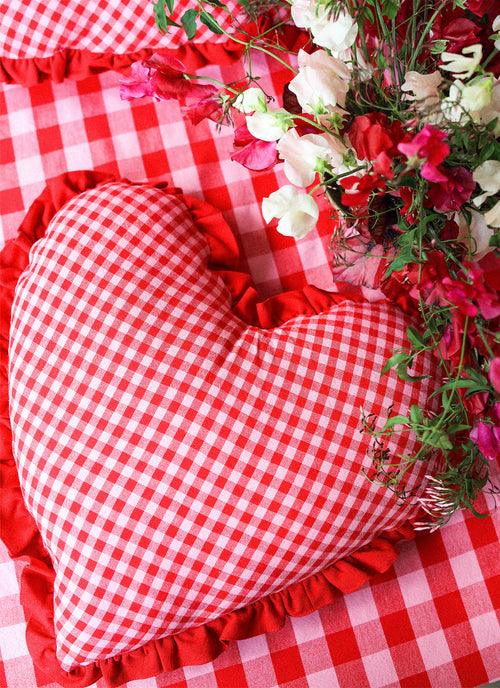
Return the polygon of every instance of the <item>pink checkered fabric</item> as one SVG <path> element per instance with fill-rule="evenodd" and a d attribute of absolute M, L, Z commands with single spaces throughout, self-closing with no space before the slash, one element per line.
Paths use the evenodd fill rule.
<path fill-rule="evenodd" d="M 429 389 L 378 374 L 391 350 L 401 344 L 407 318 L 386 304 L 344 303 L 316 316 L 299 316 L 270 331 L 247 325 L 232 313 L 230 294 L 217 273 L 207 271 L 208 246 L 181 200 L 152 187 L 110 183 L 86 192 L 67 204 L 51 223 L 46 237 L 32 249 L 30 266 L 20 279 L 13 309 L 10 382 L 14 450 L 26 499 L 56 568 L 55 617 L 59 659 L 64 668 L 102 659 L 210 620 L 311 575 L 370 541 L 379 531 L 394 528 L 414 511 L 397 506 L 388 491 L 374 486 L 360 472 L 371 465 L 366 452 L 370 439 L 360 432 L 360 407 L 382 419 L 392 404 L 396 413 L 406 413 L 411 403 L 424 403 Z M 396 436 L 390 448 L 395 453 L 412 452 L 412 440 L 408 433 Z M 421 485 L 425 468 L 419 467 L 408 475 L 408 489 Z M 416 374 L 433 372 L 428 360 Z"/>
<path fill-rule="evenodd" d="M 163 36 L 156 27 L 152 3 L 139 0 L 89 0 L 85 2 L 78 0 L 7 0 L 0 3 L 0 57 L 15 58 L 48 57 L 63 49 L 85 49 L 95 53 L 110 52 L 118 54 L 137 51 L 142 48 L 174 47 L 186 41 L 186 35 L 183 29 L 172 27 L 168 36 Z M 209 40 L 226 40 L 225 36 L 219 38 L 200 22 L 196 37 L 199 42 Z M 212 14 L 226 31 L 231 25 L 230 15 L 214 6 Z M 186 9 L 198 7 L 195 0 L 175 0 L 176 15 L 180 17 Z M 230 2 L 229 6 L 234 9 L 238 2 Z"/>

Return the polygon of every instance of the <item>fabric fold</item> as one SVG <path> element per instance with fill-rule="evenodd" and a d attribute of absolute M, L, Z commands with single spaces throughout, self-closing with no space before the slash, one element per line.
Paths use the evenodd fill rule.
<path fill-rule="evenodd" d="M 183 62 L 187 71 L 191 72 L 210 64 L 223 65 L 232 63 L 241 57 L 243 47 L 232 40 L 222 43 L 188 43 L 177 48 L 145 48 L 129 53 L 94 53 L 88 50 L 68 48 L 63 49 L 48 57 L 10 58 L 0 56 L 0 82 L 30 87 L 48 80 L 59 83 L 66 79 L 79 80 L 108 70 L 123 71 L 133 63 L 146 58 L 156 52 L 172 55 Z"/>
<path fill-rule="evenodd" d="M 17 281 L 28 264 L 30 248 L 45 232 L 53 216 L 72 198 L 91 188 L 116 179 L 111 175 L 93 172 L 71 172 L 51 180 L 45 190 L 32 205 L 21 225 L 18 237 L 7 245 L 0 256 L 0 397 L 1 401 L 0 494 L 0 534 L 13 558 L 21 557 L 27 561 L 21 576 L 21 598 L 27 617 L 27 643 L 35 664 L 52 679 L 64 686 L 82 687 L 92 684 L 102 676 L 111 688 L 129 681 L 149 677 L 184 666 L 209 662 L 216 658 L 231 642 L 278 630 L 284 625 L 287 616 L 303 616 L 324 606 L 340 595 L 356 590 L 377 574 L 387 571 L 398 555 L 395 545 L 398 541 L 414 537 L 414 530 L 409 521 L 396 530 L 386 531 L 356 552 L 326 567 L 323 571 L 239 609 L 227 613 L 215 620 L 172 636 L 148 642 L 138 649 L 67 672 L 62 670 L 57 660 L 53 618 L 53 585 L 55 574 L 35 523 L 24 503 L 12 454 L 12 439 L 8 411 L 8 349 L 11 306 Z M 238 271 L 238 247 L 233 234 L 220 213 L 211 206 L 167 187 L 164 192 L 177 194 L 183 199 L 198 228 L 207 238 L 210 248 L 209 269 L 217 272 L 231 293 L 234 311 L 249 324 L 265 328 L 276 327 L 298 316 L 319 313 L 351 296 L 322 291 L 312 286 L 260 301 L 249 276 Z"/>

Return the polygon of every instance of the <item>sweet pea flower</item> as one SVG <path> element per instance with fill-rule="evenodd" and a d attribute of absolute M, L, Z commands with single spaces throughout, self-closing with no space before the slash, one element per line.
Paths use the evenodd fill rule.
<path fill-rule="evenodd" d="M 447 64 L 441 65 L 441 69 L 452 72 L 453 79 L 469 79 L 476 70 L 480 63 L 482 58 L 482 48 L 481 43 L 463 47 L 461 55 L 453 53 L 445 52 L 441 53 L 441 61 Z M 466 56 L 471 54 L 471 58 Z"/>
<path fill-rule="evenodd" d="M 493 78 L 489 77 L 468 85 L 464 86 L 461 96 L 460 104 L 466 112 L 470 114 L 475 121 L 479 121 L 479 112 L 490 104 L 492 99 L 493 85 Z"/>
<path fill-rule="evenodd" d="M 484 214 L 484 218 L 486 223 L 489 227 L 496 228 L 500 228 L 500 201 L 498 201 L 491 209 Z"/>
<path fill-rule="evenodd" d="M 317 173 L 328 161 L 337 173 L 345 170 L 342 163 L 343 159 L 343 151 L 346 150 L 342 143 L 329 134 L 307 134 L 300 137 L 295 129 L 291 129 L 280 138 L 277 146 L 280 157 L 285 161 L 284 172 L 290 182 L 300 187 L 306 187 L 313 183 Z"/>
<path fill-rule="evenodd" d="M 494 134 L 497 138 L 500 137 L 500 80 L 494 80 L 492 88 L 492 95 L 490 103 L 481 109 L 479 113 L 479 121 L 485 125 L 494 120 L 498 120 L 494 130 Z"/>
<path fill-rule="evenodd" d="M 292 185 L 286 185 L 262 200 L 262 214 L 268 224 L 274 218 L 278 218 L 277 231 L 283 235 L 293 237 L 297 239 L 303 238 L 306 234 L 314 228 L 319 216 L 319 209 L 314 199 L 309 194 L 301 193 Z"/>
<path fill-rule="evenodd" d="M 477 444 L 479 449 L 487 460 L 493 460 L 500 456 L 500 427 L 484 423 L 481 420 L 476 427 L 471 430 L 470 435 L 470 439 Z"/>
<path fill-rule="evenodd" d="M 316 0 L 293 0 L 291 11 L 292 20 L 297 27 L 310 30 L 314 38 L 314 43 L 335 53 L 343 52 L 354 44 L 358 31 L 357 25 L 353 18 L 346 12 L 342 11 L 333 19 L 331 12 L 325 4 Z"/>
<path fill-rule="evenodd" d="M 500 15 L 499 15 L 493 20 L 492 27 L 493 31 L 496 33 L 496 32 L 500 32 Z M 495 39 L 494 44 L 495 48 L 500 51 L 500 39 Z"/>
<path fill-rule="evenodd" d="M 416 134 L 410 142 L 402 143 L 398 144 L 398 150 L 408 157 L 410 165 L 422 161 L 421 176 L 427 180 L 437 182 L 442 181 L 446 181 L 446 176 L 438 167 L 448 155 L 450 151 L 448 144 L 444 143 L 447 134 L 429 124 L 426 124 L 421 131 Z"/>
<path fill-rule="evenodd" d="M 249 114 L 256 111 L 263 112 L 267 112 L 267 100 L 263 90 L 257 87 L 253 87 L 248 89 L 247 89 L 239 94 L 233 103 L 233 107 L 245 114 Z"/>
<path fill-rule="evenodd" d="M 492 359 L 492 360 L 489 366 L 488 375 L 491 383 L 496 391 L 500 393 L 500 357 L 496 357 Z"/>
<path fill-rule="evenodd" d="M 476 168 L 473 173 L 473 179 L 481 188 L 484 193 L 474 199 L 474 203 L 478 208 L 488 196 L 498 193 L 500 190 L 500 161 L 492 160 L 487 160 Z"/>
<path fill-rule="evenodd" d="M 471 217 L 470 224 L 464 215 L 460 212 L 455 215 L 455 220 L 459 228 L 459 231 L 457 239 L 466 243 L 468 235 L 472 238 L 472 246 L 475 251 L 473 251 L 474 260 L 478 261 L 495 248 L 489 246 L 490 239 L 494 232 L 488 225 L 484 215 L 474 210 L 469 210 Z"/>
<path fill-rule="evenodd" d="M 277 141 L 288 129 L 291 124 L 290 113 L 280 107 L 266 112 L 257 111 L 246 117 L 246 122 L 249 132 L 256 138 L 265 141 Z"/>
<path fill-rule="evenodd" d="M 318 50 L 310 54 L 301 49 L 298 54 L 298 62 L 299 72 L 289 84 L 289 88 L 297 97 L 298 101 L 304 112 L 311 113 L 321 113 L 328 109 L 333 112 L 338 111 L 338 107 L 342 108 L 345 104 L 346 97 L 349 87 L 350 72 L 346 65 L 340 60 L 330 55 L 324 50 Z"/>
<path fill-rule="evenodd" d="M 443 78 L 440 72 L 437 70 L 429 74 L 424 74 L 414 71 L 410 71 L 406 73 L 404 82 L 400 89 L 405 92 L 407 100 L 425 100 L 439 98 L 438 86 L 442 83 Z"/>

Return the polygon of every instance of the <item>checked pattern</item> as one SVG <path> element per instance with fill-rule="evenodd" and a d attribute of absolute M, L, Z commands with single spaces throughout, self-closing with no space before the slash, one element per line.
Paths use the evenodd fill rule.
<path fill-rule="evenodd" d="M 172 27 L 167 37 L 157 30 L 151 1 L 146 3 L 139 0 L 89 0 L 85 2 L 70 0 L 63 2 L 56 0 L 6 0 L 0 3 L 0 56 L 11 58 L 47 57 L 63 49 L 85 49 L 95 53 L 110 52 L 121 54 L 145 48 L 175 47 L 186 41 L 185 30 Z M 201 42 L 209 40 L 226 40 L 225 36 L 218 37 L 200 23 L 195 40 Z M 213 15 L 226 31 L 231 25 L 231 18 L 221 10 L 214 8 Z M 175 9 L 180 17 L 186 9 L 198 7 L 194 0 L 176 0 Z M 228 3 L 234 8 L 238 3 Z"/>
<path fill-rule="evenodd" d="M 158 638 L 207 621 L 303 579 L 366 544 L 381 530 L 395 527 L 413 513 L 396 506 L 389 492 L 371 485 L 361 473 L 362 465 L 369 470 L 368 438 L 359 432 L 359 407 L 382 418 L 392 403 L 397 414 L 428 398 L 427 386 L 404 383 L 378 373 L 391 350 L 400 345 L 407 318 L 386 304 L 342 304 L 316 316 L 299 316 L 271 331 L 249 326 L 232 314 L 230 294 L 217 274 L 206 269 L 208 246 L 182 202 L 155 188 L 112 183 L 87 192 L 67 204 L 52 221 L 46 236 L 33 247 L 30 266 L 20 279 L 13 309 L 10 382 L 14 448 L 25 496 L 56 567 L 55 614 L 59 658 L 65 669 L 137 647 L 152 638 Z M 396 435 L 391 450 L 396 453 L 412 452 L 411 437 Z M 424 470 L 420 468 L 409 475 L 408 488 L 420 485 Z M 415 374 L 433 373 L 430 361 Z"/>

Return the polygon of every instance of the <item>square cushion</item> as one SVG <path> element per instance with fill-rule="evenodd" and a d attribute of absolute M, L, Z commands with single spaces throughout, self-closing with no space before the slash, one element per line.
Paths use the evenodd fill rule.
<path fill-rule="evenodd" d="M 9 0 L 0 4 L 0 81 L 30 86 L 48 78 L 58 82 L 68 77 L 79 78 L 107 69 L 121 69 L 155 51 L 172 52 L 192 71 L 208 63 L 221 63 L 234 59 L 242 51 L 224 35 L 218 36 L 198 21 L 198 28 L 194 42 L 188 43 L 184 28 L 171 27 L 168 34 L 161 34 L 156 25 L 152 3 L 139 0 L 91 0 L 87 3 L 76 0 Z M 211 14 L 226 31 L 233 21 L 228 13 L 214 6 Z M 195 0 L 175 0 L 175 16 L 178 21 L 186 10 L 197 7 Z M 231 0 L 227 5 L 238 15 L 238 2 Z"/>
<path fill-rule="evenodd" d="M 38 608 L 29 626 L 29 646 L 44 670 L 66 685 L 88 685 L 103 672 L 111 685 L 184 664 L 209 661 L 232 640 L 279 628 L 286 613 L 301 615 L 330 602 L 334 594 L 355 590 L 377 571 L 385 571 L 395 558 L 394 540 L 412 535 L 407 521 L 419 512 L 416 500 L 401 506 L 390 491 L 369 481 L 362 472 L 372 470 L 371 438 L 360 430 L 360 406 L 382 426 L 389 412 L 407 414 L 412 403 L 423 406 L 438 380 L 434 359 L 424 356 L 413 372 L 428 378 L 413 384 L 379 372 L 393 350 L 404 345 L 409 318 L 389 303 L 371 303 L 309 288 L 260 303 L 248 277 L 237 272 L 237 248 L 226 223 L 212 207 L 174 191 L 75 173 L 55 180 L 29 212 L 17 241 L 1 256 L 5 299 L 13 298 L 9 350 L 9 386 L 13 452 L 23 497 L 16 490 L 8 457 L 3 461 L 10 489 L 10 532 L 3 534 L 14 554 L 29 552 L 32 563 L 24 573 L 26 609 Z M 424 489 L 429 466 L 419 463 L 406 472 L 406 490 L 416 497 Z M 393 456 L 413 453 L 414 436 L 395 432 L 384 448 Z"/>

